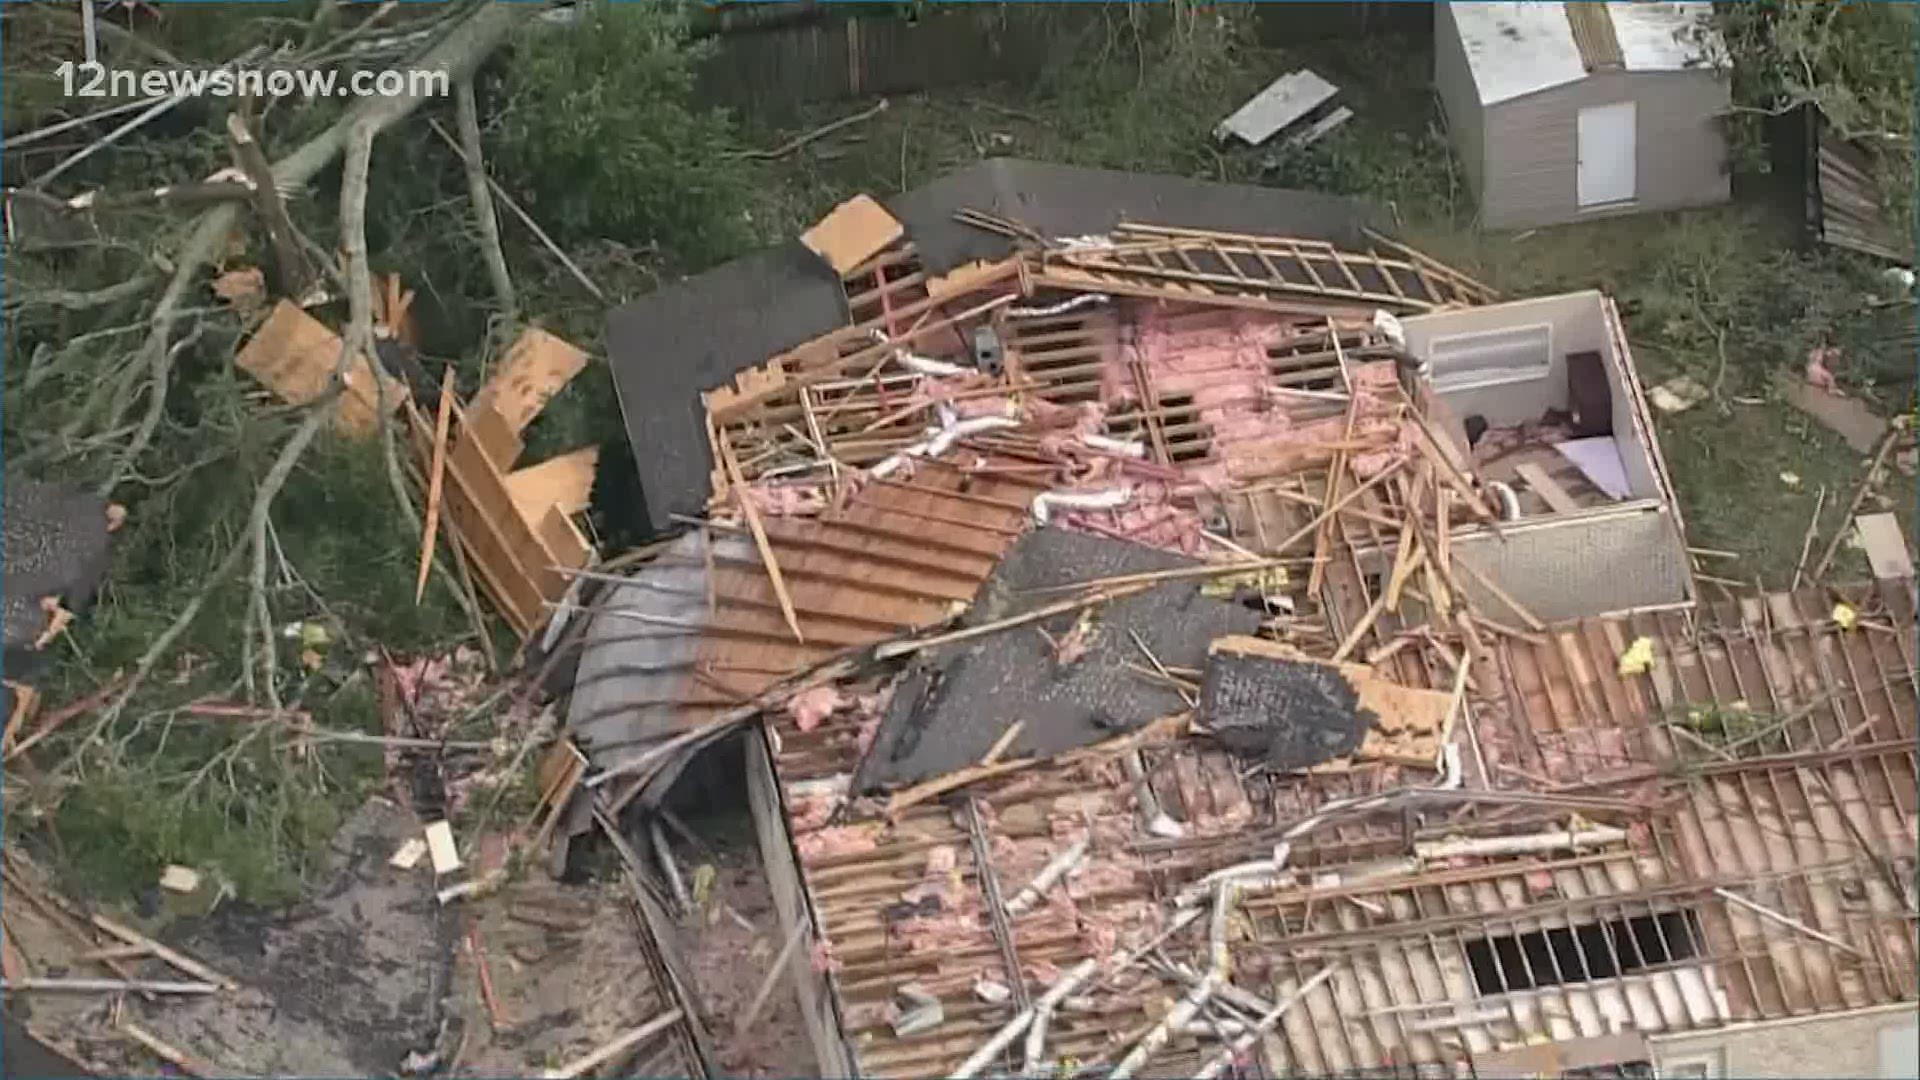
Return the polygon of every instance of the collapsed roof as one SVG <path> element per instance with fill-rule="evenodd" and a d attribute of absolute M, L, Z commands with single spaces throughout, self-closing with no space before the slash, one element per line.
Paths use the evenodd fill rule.
<path fill-rule="evenodd" d="M 789 964 L 825 1075 L 964 1075 L 1000 1070 L 1214 1076 L 1255 1054 L 1273 1074 L 1412 1067 L 1472 1076 L 1545 1039 L 1563 1060 L 1646 1061 L 1648 1036 L 1920 998 L 1912 939 L 1916 689 L 1912 582 L 1695 604 L 1677 512 L 1616 315 L 1598 293 L 1504 304 L 1481 283 L 1373 233 L 1328 240 L 1119 220 L 1092 235 L 1053 233 L 995 206 L 956 211 L 1000 256 L 923 255 L 919 231 L 849 203 L 808 235 L 847 311 L 842 323 L 700 388 L 704 518 L 593 599 L 569 722 L 605 811 L 656 802 L 697 747 L 748 726 L 750 790 L 784 932 L 807 944 Z"/>
<path fill-rule="evenodd" d="M 606 331 L 610 359 L 651 522 L 660 531 L 671 527 L 671 514 L 697 514 L 704 506 L 709 468 L 697 395 L 784 351 L 847 323 L 849 314 L 838 278 L 798 241 L 789 241 L 637 298 L 611 313 Z M 1374 206 L 1321 193 L 1209 182 L 1183 178 L 997 158 L 965 167 L 884 202 L 912 238 L 919 272 L 934 277 L 977 260 L 1003 259 L 1014 247 L 1013 239 L 953 221 L 954 212 L 968 207 L 1018 220 L 1051 236 L 1102 234 L 1123 220 L 1145 220 L 1219 231 L 1283 234 L 1343 244 L 1360 243 L 1364 227 L 1383 224 Z"/>

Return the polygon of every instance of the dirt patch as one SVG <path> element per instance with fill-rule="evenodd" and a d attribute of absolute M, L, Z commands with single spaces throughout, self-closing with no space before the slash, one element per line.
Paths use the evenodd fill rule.
<path fill-rule="evenodd" d="M 332 874 L 286 917 L 271 919 L 242 911 L 218 914 L 178 933 L 179 944 L 209 965 L 242 983 L 241 991 L 156 1011 L 148 1025 L 156 1034 L 217 1067 L 253 1073 L 316 1075 L 375 1075 L 395 1072 L 410 1052 L 433 1045 L 439 1035 L 451 944 L 428 869 L 400 871 L 386 862 L 403 840 L 419 835 L 421 826 L 412 813 L 384 800 L 369 801 L 334 837 Z"/>
<path fill-rule="evenodd" d="M 386 864 L 396 846 L 422 828 L 412 813 L 379 798 L 362 806 L 335 836 L 328 872 L 306 901 L 285 912 L 269 913 L 229 906 L 208 915 L 140 929 L 239 984 L 238 989 L 198 998 L 171 998 L 150 1002 L 131 995 L 119 1003 L 107 995 L 39 995 L 30 1001 L 10 1001 L 9 1012 L 61 1051 L 109 1074 L 153 1075 L 157 1060 L 117 1030 L 133 1023 L 196 1060 L 206 1071 L 266 1075 L 390 1076 L 412 1051 L 432 1047 L 440 1036 L 450 948 L 429 870 L 399 871 Z M 110 974 L 78 957 L 101 943 L 87 927 L 85 911 L 63 902 L 36 880 L 31 892 L 8 890 L 7 935 L 37 974 L 98 977 Z M 122 970 L 136 978 L 184 978 L 156 958 L 128 960 Z M 9 871 L 25 882 L 24 860 L 10 860 Z"/>
<path fill-rule="evenodd" d="M 517 883 L 460 913 L 455 1002 L 464 1032 L 451 1059 L 449 1073 L 461 1076 L 534 1076 L 595 1049 L 673 1007 L 656 985 L 625 884 L 567 886 L 542 879 Z M 621 1075 L 687 1076 L 692 1070 L 679 1039 L 671 1030 L 642 1045 Z"/>
<path fill-rule="evenodd" d="M 716 1073 L 741 1077 L 817 1077 L 817 1061 L 791 980 L 780 978 L 752 1022 L 743 1022 L 786 943 L 762 866 L 751 814 L 736 781 L 741 762 L 718 755 L 695 766 L 713 770 L 700 785 L 683 783 L 676 795 L 697 789 L 698 798 L 682 798 L 680 809 L 693 839 L 676 828 L 666 832 L 688 886 L 697 892 L 695 909 L 679 919 L 675 945 L 685 962 L 709 1032 Z"/>

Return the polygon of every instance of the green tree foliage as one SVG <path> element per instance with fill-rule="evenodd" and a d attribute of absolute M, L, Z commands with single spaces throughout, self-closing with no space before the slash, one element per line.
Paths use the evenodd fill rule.
<path fill-rule="evenodd" d="M 1748 120 L 1735 137 L 1752 146 L 1752 118 L 1783 113 L 1807 103 L 1818 108 L 1839 135 L 1859 141 L 1878 154 L 1885 207 L 1899 222 L 1910 226 L 1915 173 L 1914 134 L 1916 11 L 1914 4 L 1826 0 L 1755 0 L 1716 5 L 1716 24 L 1727 46 L 1736 106 Z"/>
<path fill-rule="evenodd" d="M 674 9 L 655 5 L 599 5 L 588 8 L 574 26 L 535 26 L 514 51 L 503 79 L 506 104 L 500 123 L 497 157 L 500 167 L 524 183 L 537 215 L 562 243 L 608 239 L 636 247 L 654 243 L 675 262 L 704 264 L 725 259 L 752 241 L 745 211 L 750 189 L 744 170 L 728 157 L 734 147 L 732 127 L 724 113 L 696 108 L 691 102 L 696 52 L 688 43 L 684 18 Z"/>

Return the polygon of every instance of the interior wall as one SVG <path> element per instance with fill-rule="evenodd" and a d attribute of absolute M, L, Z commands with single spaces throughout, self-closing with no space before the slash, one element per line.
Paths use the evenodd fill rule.
<path fill-rule="evenodd" d="M 1550 367 L 1540 379 L 1522 383 L 1510 383 L 1478 389 L 1442 393 L 1442 398 L 1458 416 L 1481 415 L 1498 427 L 1535 419 L 1551 408 L 1566 407 L 1565 355 L 1570 352 L 1606 349 L 1606 336 L 1598 292 L 1585 292 L 1432 313 L 1401 319 L 1411 355 L 1434 363 L 1435 342 L 1460 335 L 1479 334 L 1542 323 L 1550 327 Z M 1436 381 L 1450 370 L 1472 365 L 1457 361 L 1450 367 L 1435 366 L 1432 373 Z"/>
<path fill-rule="evenodd" d="M 1437 380 L 1449 370 L 1445 363 L 1461 369 L 1472 367 L 1467 359 L 1434 360 L 1435 343 L 1454 336 L 1543 324 L 1550 328 L 1550 366 L 1539 379 L 1445 392 L 1438 394 L 1456 416 L 1481 415 L 1496 427 L 1536 420 L 1549 409 L 1565 409 L 1569 401 L 1565 358 L 1569 353 L 1592 351 L 1602 354 L 1610 390 L 1613 427 L 1632 499 L 1660 498 L 1664 492 L 1656 479 L 1651 452 L 1633 419 L 1632 386 L 1624 371 L 1623 360 L 1610 329 L 1607 305 L 1602 294 L 1593 290 L 1402 318 L 1410 354 L 1433 364 L 1433 377 Z"/>

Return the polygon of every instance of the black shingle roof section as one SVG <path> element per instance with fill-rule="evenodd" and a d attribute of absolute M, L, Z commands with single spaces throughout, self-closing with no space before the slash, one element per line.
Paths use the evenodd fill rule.
<path fill-rule="evenodd" d="M 668 529 L 672 514 L 701 514 L 708 496 L 711 462 L 699 392 L 728 383 L 739 372 L 845 324 L 845 300 L 832 270 L 795 240 L 634 299 L 609 315 L 606 340 L 629 439 L 635 452 L 648 518 L 656 530 Z M 937 274 L 974 260 L 1003 258 L 1013 249 L 1009 239 L 951 220 L 956 209 L 971 208 L 1018 220 L 1048 236 L 1104 234 L 1123 219 L 1219 231 L 1298 236 L 1345 245 L 1360 245 L 1362 227 L 1380 225 L 1378 209 L 1361 201 L 1319 193 L 1007 159 L 988 159 L 882 202 L 904 225 L 928 274 Z"/>

